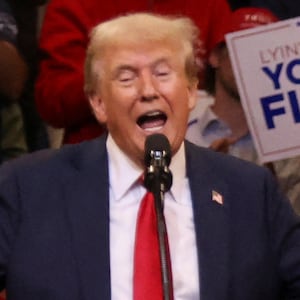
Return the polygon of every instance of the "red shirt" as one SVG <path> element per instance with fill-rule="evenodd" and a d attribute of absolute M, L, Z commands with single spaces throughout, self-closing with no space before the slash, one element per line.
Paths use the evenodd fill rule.
<path fill-rule="evenodd" d="M 149 11 L 164 14 L 175 14 L 186 15 L 193 19 L 200 29 L 200 37 L 206 49 L 211 49 L 216 41 L 222 36 L 222 30 L 230 15 L 230 10 L 226 0 L 126 0 L 112 0 L 108 1 L 90 0 L 51 0 L 47 8 L 41 33 L 40 42 L 41 55 L 40 72 L 36 85 L 36 102 L 39 113 L 46 122 L 55 127 L 65 128 L 64 143 L 74 143 L 93 138 L 101 134 L 104 129 L 95 120 L 83 91 L 83 68 L 89 33 L 92 27 L 100 22 L 124 13 L 140 11 Z"/>

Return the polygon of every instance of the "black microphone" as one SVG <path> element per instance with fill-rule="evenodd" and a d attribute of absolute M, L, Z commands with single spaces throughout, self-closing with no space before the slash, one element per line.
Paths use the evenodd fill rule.
<path fill-rule="evenodd" d="M 156 218 L 160 257 L 163 289 L 163 299 L 171 299 L 170 293 L 172 285 L 171 280 L 171 276 L 168 267 L 168 251 L 166 247 L 166 232 L 167 234 L 166 224 L 163 212 L 164 202 L 164 193 L 170 189 L 172 184 L 172 174 L 168 167 L 171 161 L 171 148 L 168 139 L 163 134 L 154 134 L 147 137 L 145 143 L 145 155 L 144 159 L 146 168 L 145 170 L 144 183 L 145 187 L 154 194 L 154 201 L 157 218 Z"/>
<path fill-rule="evenodd" d="M 146 168 L 145 172 L 144 181 L 145 187 L 151 192 L 156 192 L 154 191 L 157 181 L 159 184 L 161 192 L 166 192 L 171 188 L 172 182 L 172 174 L 168 167 L 169 167 L 171 160 L 171 149 L 170 144 L 166 136 L 162 134 L 154 134 L 147 137 L 145 143 L 145 155 L 144 159 Z"/>

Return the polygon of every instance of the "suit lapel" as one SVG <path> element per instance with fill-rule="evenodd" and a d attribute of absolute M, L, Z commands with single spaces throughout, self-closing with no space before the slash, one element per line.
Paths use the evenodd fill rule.
<path fill-rule="evenodd" d="M 189 179 L 194 207 L 194 216 L 198 250 L 199 268 L 200 287 L 201 299 L 208 300 L 216 300 L 229 299 L 229 277 L 229 224 L 227 186 L 218 175 L 221 172 L 210 163 L 210 155 L 203 149 L 203 153 L 190 144 L 186 142 L 187 168 L 187 174 Z M 212 190 L 223 196 L 223 204 L 218 203 L 218 201 L 213 201 Z"/>
<path fill-rule="evenodd" d="M 91 142 L 91 147 L 87 147 L 76 157 L 82 158 L 66 185 L 65 192 L 65 196 L 67 199 L 67 213 L 72 235 L 74 254 L 78 266 L 79 284 L 79 288 L 81 299 L 110 299 L 110 269 L 109 246 L 109 200 L 107 156 L 105 148 L 105 140 L 101 139 Z"/>

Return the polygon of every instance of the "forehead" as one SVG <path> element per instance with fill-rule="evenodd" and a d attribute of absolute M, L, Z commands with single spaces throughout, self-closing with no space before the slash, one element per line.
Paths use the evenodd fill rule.
<path fill-rule="evenodd" d="M 100 58 L 101 64 L 108 71 L 113 71 L 121 66 L 126 65 L 131 66 L 136 68 L 143 67 L 149 67 L 154 66 L 159 63 L 167 63 L 171 65 L 183 66 L 183 56 L 182 49 L 179 43 L 161 42 L 154 42 L 150 43 L 144 43 L 132 45 L 121 44 L 107 47 Z"/>

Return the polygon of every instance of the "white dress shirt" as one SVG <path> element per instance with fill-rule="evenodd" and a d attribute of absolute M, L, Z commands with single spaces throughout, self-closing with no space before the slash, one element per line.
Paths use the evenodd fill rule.
<path fill-rule="evenodd" d="M 141 200 L 146 192 L 145 188 L 137 182 L 143 171 L 128 158 L 120 149 L 109 134 L 107 141 L 107 147 L 109 160 L 110 200 L 110 250 L 111 282 L 112 300 L 133 300 L 133 260 L 135 233 L 137 214 Z M 173 184 L 170 191 L 165 194 L 164 212 L 168 234 L 169 243 L 173 276 L 174 296 L 175 300 L 199 300 L 199 286 L 198 263 L 195 232 L 191 197 L 189 184 L 186 176 L 185 155 L 184 146 L 182 143 L 180 149 L 172 159 L 170 169 L 173 175 Z"/>

